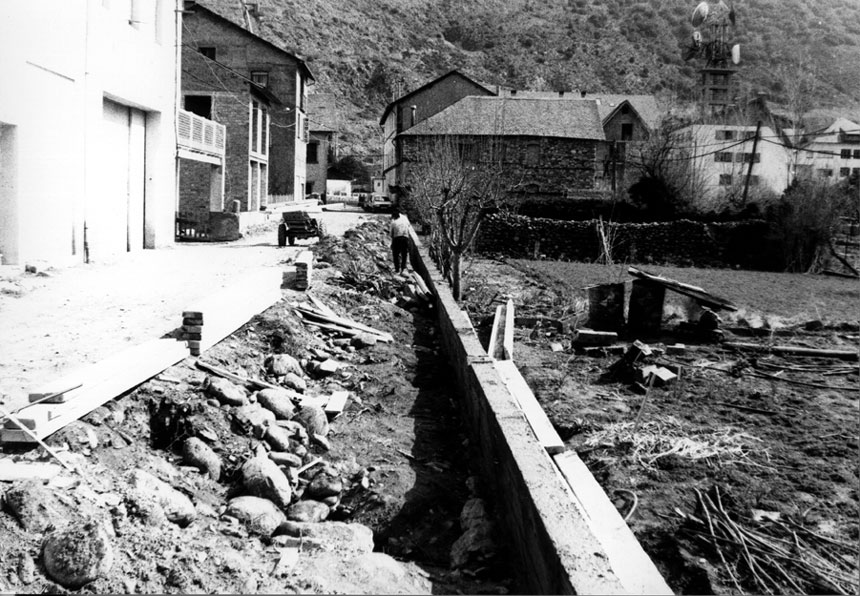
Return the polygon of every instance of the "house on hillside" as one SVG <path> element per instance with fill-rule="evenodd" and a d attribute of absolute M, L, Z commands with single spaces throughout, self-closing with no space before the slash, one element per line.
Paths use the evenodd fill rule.
<path fill-rule="evenodd" d="M 738 204 L 748 183 L 748 201 L 752 202 L 762 198 L 782 194 L 789 182 L 789 154 L 776 132 L 768 126 L 762 126 L 756 142 L 756 126 L 713 124 L 699 124 L 686 127 L 676 132 L 674 153 L 677 159 L 688 159 L 692 164 L 690 180 L 691 189 L 690 195 L 697 198 L 696 207 L 702 210 L 722 209 L 729 201 Z"/>
<path fill-rule="evenodd" d="M 43 263 L 61 265 L 113 259 L 122 254 L 172 244 L 174 236 L 176 149 L 175 119 L 178 78 L 176 52 L 179 14 L 171 2 L 106 2 L 102 0 L 45 0 L 38 2 L 4 2 L 0 8 L 0 76 L 5 92 L 0 97 L 0 249 L 3 264 Z"/>
<path fill-rule="evenodd" d="M 800 141 L 797 146 L 789 149 L 791 156 L 791 163 L 796 165 L 796 175 L 800 178 L 810 178 L 815 177 L 833 180 L 835 182 L 849 177 L 854 178 L 860 177 L 860 125 L 845 118 L 838 118 L 823 130 L 799 135 Z M 794 138 L 793 130 L 787 130 L 787 137 Z"/>
<path fill-rule="evenodd" d="M 383 194 L 388 194 L 396 199 L 403 181 L 403 156 L 400 138 L 401 133 L 432 117 L 467 96 L 493 96 L 494 92 L 456 70 L 453 70 L 391 102 L 384 110 L 380 119 L 380 125 L 383 130 L 383 151 L 382 174 L 384 181 Z"/>
<path fill-rule="evenodd" d="M 227 129 L 227 142 L 225 196 L 228 207 L 238 200 L 241 212 L 263 209 L 268 203 L 304 196 L 306 189 L 306 161 L 309 126 L 307 115 L 308 86 L 315 79 L 302 59 L 248 30 L 233 20 L 198 2 L 185 1 L 182 58 L 182 101 L 186 110 L 224 124 Z M 180 172 L 183 193 L 188 181 L 194 183 L 196 172 Z"/>
<path fill-rule="evenodd" d="M 408 191 L 410 164 L 421 160 L 422 148 L 443 138 L 455 143 L 464 159 L 478 162 L 490 159 L 501 163 L 513 191 L 526 202 L 551 197 L 586 197 L 597 188 L 599 172 L 597 158 L 600 147 L 606 140 L 596 102 L 577 99 L 536 99 L 489 96 L 468 96 L 399 134 L 397 139 L 402 155 L 401 174 Z"/>
<path fill-rule="evenodd" d="M 311 193 L 315 192 L 321 194 L 327 192 L 328 170 L 330 165 L 337 160 L 337 148 L 338 126 L 337 110 L 334 94 L 312 94 L 308 98 L 309 140 L 307 147 L 306 170 L 306 192 Z"/>

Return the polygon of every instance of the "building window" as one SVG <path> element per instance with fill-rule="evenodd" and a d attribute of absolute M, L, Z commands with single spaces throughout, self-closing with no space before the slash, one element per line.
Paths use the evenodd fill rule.
<path fill-rule="evenodd" d="M 760 183 L 760 177 L 757 175 L 751 175 L 749 178 L 750 182 L 750 186 L 758 186 Z"/>
<path fill-rule="evenodd" d="M 833 169 L 818 169 L 817 171 L 820 177 L 827 178 L 832 177 L 833 175 Z"/>
<path fill-rule="evenodd" d="M 193 113 L 204 118 L 211 119 L 212 117 L 212 96 L 204 96 L 186 95 L 184 98 L 184 109 L 189 112 Z"/>
<path fill-rule="evenodd" d="M 732 183 L 732 175 L 730 174 L 721 174 L 719 178 L 719 185 L 722 186 L 730 186 Z"/>
<path fill-rule="evenodd" d="M 716 140 L 735 140 L 735 131 L 731 130 L 716 130 Z"/>
<path fill-rule="evenodd" d="M 632 139 L 633 133 L 633 123 L 621 123 L 621 141 L 628 141 Z"/>
<path fill-rule="evenodd" d="M 625 103 L 624 106 L 623 104 L 620 111 L 622 115 L 626 115 L 629 114 L 630 109 L 629 105 Z"/>
<path fill-rule="evenodd" d="M 860 150 L 854 150 L 853 153 L 853 158 L 856 159 L 860 159 Z"/>
<path fill-rule="evenodd" d="M 731 163 L 733 160 L 733 154 L 730 152 L 719 152 L 714 154 L 715 162 Z"/>
<path fill-rule="evenodd" d="M 846 177 L 850 175 L 850 168 L 845 167 L 841 167 L 843 168 L 840 168 L 839 173 L 840 177 Z"/>
<path fill-rule="evenodd" d="M 211 46 L 198 46 L 198 52 L 203 55 L 203 56 L 212 60 L 216 60 L 216 48 Z"/>
<path fill-rule="evenodd" d="M 840 157 L 843 159 L 850 159 L 852 155 L 852 153 L 851 149 L 844 149 L 844 147 L 841 151 Z"/>
<path fill-rule="evenodd" d="M 860 176 L 860 168 L 852 168 L 851 172 L 851 176 L 853 177 L 857 177 Z"/>
<path fill-rule="evenodd" d="M 308 164 L 318 164 L 318 153 L 319 143 L 309 143 L 307 146 L 307 160 L 306 160 Z"/>
<path fill-rule="evenodd" d="M 760 163 L 760 154 L 756 152 L 754 160 L 753 159 L 753 154 L 748 152 L 739 152 L 735 154 L 735 161 L 738 163 L 749 163 L 752 161 L 755 163 Z"/>
<path fill-rule="evenodd" d="M 262 87 L 268 87 L 269 83 L 269 75 L 268 71 L 251 71 L 251 79 L 253 83 Z"/>

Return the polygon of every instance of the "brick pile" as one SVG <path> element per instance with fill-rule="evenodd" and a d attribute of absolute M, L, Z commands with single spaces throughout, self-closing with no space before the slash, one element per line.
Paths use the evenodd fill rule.
<path fill-rule="evenodd" d="M 203 324 L 203 313 L 200 311 L 183 311 L 183 322 L 181 335 L 181 339 L 186 341 L 191 355 L 196 356 L 200 356 Z"/>

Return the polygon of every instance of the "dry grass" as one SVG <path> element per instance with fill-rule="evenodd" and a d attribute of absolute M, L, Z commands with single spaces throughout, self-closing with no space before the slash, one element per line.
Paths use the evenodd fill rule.
<path fill-rule="evenodd" d="M 749 459 L 749 452 L 754 449 L 757 453 L 768 454 L 761 446 L 761 440 L 753 436 L 730 427 L 699 429 L 690 429 L 674 418 L 668 417 L 658 421 L 651 421 L 641 424 L 634 434 L 634 422 L 621 422 L 610 424 L 603 428 L 589 434 L 584 444 L 591 447 L 616 447 L 626 445 L 630 446 L 629 455 L 646 467 L 651 468 L 658 459 L 671 455 L 690 460 L 714 459 L 722 463 L 736 462 L 753 463 Z"/>
<path fill-rule="evenodd" d="M 740 310 L 733 317 L 777 317 L 794 321 L 817 319 L 829 322 L 857 322 L 860 297 L 860 284 L 855 280 L 817 275 L 779 273 L 723 269 L 707 269 L 644 265 L 643 270 L 704 288 L 709 292 L 732 301 Z M 571 262 L 515 260 L 511 263 L 519 269 L 532 271 L 558 280 L 577 292 L 589 285 L 612 282 L 618 279 L 633 279 L 626 274 L 627 264 L 605 265 Z"/>

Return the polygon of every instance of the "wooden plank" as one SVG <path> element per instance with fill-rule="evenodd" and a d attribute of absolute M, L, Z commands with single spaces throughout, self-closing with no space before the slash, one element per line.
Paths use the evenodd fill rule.
<path fill-rule="evenodd" d="M 172 339 L 155 339 L 125 350 L 108 359 L 112 364 L 109 375 L 99 382 L 92 378 L 77 391 L 74 399 L 60 404 L 35 404 L 21 408 L 17 418 L 29 427 L 27 420 L 33 421 L 33 432 L 39 439 L 43 439 L 72 421 L 76 420 L 110 400 L 140 384 L 187 357 L 187 350 L 183 344 Z M 34 440 L 21 430 L 4 428 L 0 432 L 0 442 L 19 442 L 30 443 Z M 92 366 L 97 370 L 104 370 L 104 360 Z"/>
<path fill-rule="evenodd" d="M 496 309 L 487 350 L 488 355 L 492 358 L 501 360 L 504 359 L 503 347 L 500 345 L 500 341 L 503 337 L 504 313 L 504 306 L 499 304 Z"/>
<path fill-rule="evenodd" d="M 11 482 L 34 479 L 43 480 L 49 480 L 54 477 L 62 471 L 62 467 L 56 464 L 47 462 L 16 462 L 8 458 L 0 459 L 0 481 L 7 482 Z"/>
<path fill-rule="evenodd" d="M 321 312 L 301 306 L 293 306 L 294 309 L 301 314 L 310 316 L 311 318 L 318 319 L 324 322 L 350 328 L 379 336 L 380 341 L 388 343 L 394 342 L 391 334 L 340 316 L 328 316 Z"/>
<path fill-rule="evenodd" d="M 612 568 L 624 587 L 627 594 L 674 594 L 663 578 L 607 495 L 591 473 L 575 452 L 566 452 L 552 457 L 575 497 L 574 502 L 581 507 L 592 532 L 603 547 Z"/>
<path fill-rule="evenodd" d="M 331 317 L 339 317 L 339 315 L 328 306 L 319 299 L 309 292 L 307 292 L 306 295 L 309 299 L 319 311 Z"/>
<path fill-rule="evenodd" d="M 770 352 L 778 354 L 806 357 L 831 358 L 854 361 L 858 360 L 858 350 L 852 350 L 819 349 L 796 346 L 784 345 L 778 345 L 772 346 L 747 342 L 723 342 L 723 346 L 741 350 L 749 350 Z"/>
<path fill-rule="evenodd" d="M 497 361 L 493 363 L 500 376 L 520 407 L 541 445 L 551 454 L 561 453 L 565 451 L 566 447 L 556 431 L 528 385 L 512 360 Z"/>
<path fill-rule="evenodd" d="M 649 273 L 634 267 L 628 267 L 628 273 L 634 276 L 660 285 L 675 292 L 691 297 L 699 301 L 699 302 L 716 310 L 721 309 L 731 311 L 738 311 L 737 307 L 728 300 L 714 295 L 699 287 Z"/>
<path fill-rule="evenodd" d="M 515 327 L 514 320 L 514 302 L 509 298 L 505 306 L 505 316 L 503 334 L 502 349 L 506 360 L 513 360 L 514 331 Z"/>
<path fill-rule="evenodd" d="M 349 391 L 334 391 L 330 397 L 324 408 L 326 414 L 331 417 L 335 417 L 341 413 L 345 407 L 349 396 Z"/>

